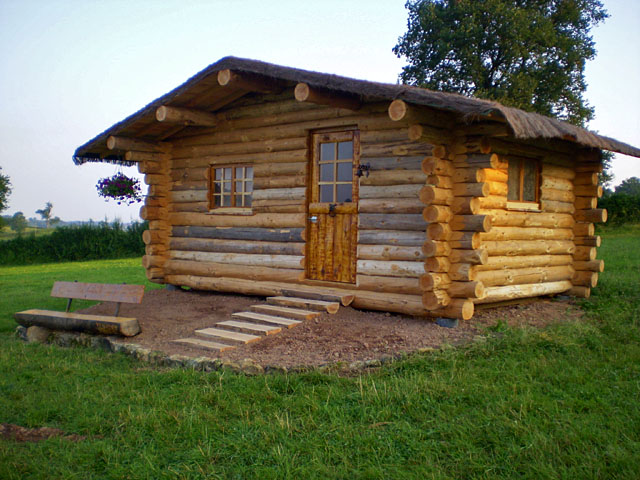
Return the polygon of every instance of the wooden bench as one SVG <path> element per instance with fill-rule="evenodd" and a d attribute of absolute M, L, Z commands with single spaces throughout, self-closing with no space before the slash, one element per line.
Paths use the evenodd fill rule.
<path fill-rule="evenodd" d="M 68 298 L 65 312 L 34 309 L 15 313 L 14 317 L 17 323 L 26 327 L 38 326 L 56 330 L 69 330 L 110 335 L 134 336 L 140 332 L 140 327 L 136 318 L 118 317 L 121 303 L 141 303 L 144 291 L 144 285 L 108 284 L 103 284 L 72 282 L 55 282 L 51 292 L 51 297 Z M 94 315 L 69 312 L 73 299 L 78 299 L 116 302 L 115 316 Z"/>

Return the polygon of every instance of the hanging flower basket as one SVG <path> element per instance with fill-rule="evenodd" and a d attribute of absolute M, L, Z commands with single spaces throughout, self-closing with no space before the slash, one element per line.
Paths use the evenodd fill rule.
<path fill-rule="evenodd" d="M 96 185 L 99 196 L 104 197 L 107 201 L 110 199 L 116 200 L 119 205 L 123 203 L 127 205 L 142 202 L 142 194 L 139 180 L 128 177 L 122 173 L 118 173 L 112 176 L 100 179 Z"/>

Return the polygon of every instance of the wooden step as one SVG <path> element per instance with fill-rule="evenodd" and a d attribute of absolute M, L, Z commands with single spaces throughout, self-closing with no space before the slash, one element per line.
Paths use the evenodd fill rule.
<path fill-rule="evenodd" d="M 245 344 L 259 340 L 262 337 L 244 333 L 240 333 L 226 329 L 214 328 L 214 327 L 197 330 L 194 332 L 198 335 L 209 338 L 223 339 L 229 343 L 240 344 Z"/>
<path fill-rule="evenodd" d="M 256 321 L 278 326 L 282 327 L 291 328 L 301 323 L 301 321 L 270 315 L 252 312 L 237 312 L 232 314 L 232 317 L 243 320 Z"/>
<path fill-rule="evenodd" d="M 262 325 L 253 323 L 230 320 L 217 323 L 216 326 L 235 331 L 236 332 L 241 332 L 245 334 L 262 335 L 267 335 L 279 333 L 282 329 L 271 325 Z"/>
<path fill-rule="evenodd" d="M 209 350 L 217 351 L 222 352 L 235 348 L 235 346 L 211 341 L 204 340 L 197 338 L 183 338 L 181 339 L 173 340 L 174 343 L 180 343 L 187 344 Z"/>
<path fill-rule="evenodd" d="M 304 320 L 310 320 L 321 315 L 320 312 L 287 307 L 275 305 L 254 305 L 249 308 L 254 311 L 261 313 L 272 314 L 295 319 Z"/>
<path fill-rule="evenodd" d="M 331 302 L 320 300 L 309 299 L 293 297 L 275 296 L 277 297 L 268 297 L 266 301 L 270 304 L 289 306 L 301 308 L 305 308 L 314 310 L 323 311 L 333 314 L 337 313 L 341 303 L 335 302 Z"/>
<path fill-rule="evenodd" d="M 282 296 L 319 300 L 331 302 L 336 302 L 340 303 L 344 306 L 348 306 L 353 302 L 355 295 L 351 294 L 333 293 L 310 291 L 294 289 L 282 289 Z"/>

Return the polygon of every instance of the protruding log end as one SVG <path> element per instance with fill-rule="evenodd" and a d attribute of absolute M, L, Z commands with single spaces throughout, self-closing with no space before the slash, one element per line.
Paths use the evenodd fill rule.
<path fill-rule="evenodd" d="M 297 84 L 294 90 L 294 96 L 297 101 L 304 102 L 309 100 L 310 94 L 310 88 L 308 84 L 302 82 Z"/>
<path fill-rule="evenodd" d="M 589 298 L 591 289 L 589 287 L 581 286 L 575 286 L 569 290 L 568 289 L 567 294 L 573 296 L 580 298 Z"/>
<path fill-rule="evenodd" d="M 388 109 L 388 115 L 392 121 L 399 121 L 406 117 L 409 110 L 408 106 L 403 100 L 397 99 L 392 101 Z"/>
<path fill-rule="evenodd" d="M 361 103 L 359 99 L 355 97 L 333 92 L 321 90 L 311 87 L 307 84 L 302 82 L 297 84 L 294 90 L 294 96 L 297 101 L 302 102 L 306 102 L 351 110 L 356 110 L 361 107 Z"/>
<path fill-rule="evenodd" d="M 218 72 L 217 80 L 218 80 L 219 85 L 224 86 L 226 86 L 230 84 L 232 80 L 234 74 L 233 73 L 230 69 L 226 69 Z"/>

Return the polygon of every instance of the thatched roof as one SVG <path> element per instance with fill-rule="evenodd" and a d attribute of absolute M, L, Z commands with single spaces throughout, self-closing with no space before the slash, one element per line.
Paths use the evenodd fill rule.
<path fill-rule="evenodd" d="M 94 161 L 126 163 L 121 155 L 106 149 L 106 139 L 112 135 L 130 136 L 150 141 L 162 140 L 173 134 L 172 127 L 155 121 L 155 110 L 162 105 L 193 106 L 211 111 L 218 109 L 238 98 L 234 96 L 224 99 L 230 92 L 217 84 L 217 73 L 221 70 L 228 69 L 238 72 L 255 74 L 279 81 L 285 86 L 294 86 L 301 81 L 313 87 L 354 95 L 365 101 L 375 101 L 401 99 L 408 103 L 425 106 L 455 113 L 467 119 L 479 119 L 490 115 L 503 117 L 518 139 L 558 139 L 576 143 L 581 146 L 613 151 L 640 158 L 640 149 L 555 119 L 505 106 L 495 102 L 403 85 L 387 84 L 353 79 L 345 77 L 280 66 L 259 61 L 230 57 L 225 57 L 192 77 L 175 89 L 152 102 L 137 112 L 111 127 L 77 149 L 73 158 L 76 164 Z"/>

